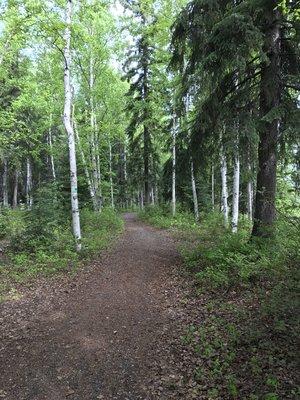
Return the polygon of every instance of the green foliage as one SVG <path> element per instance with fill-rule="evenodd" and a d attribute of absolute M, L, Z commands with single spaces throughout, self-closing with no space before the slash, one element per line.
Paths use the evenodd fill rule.
<path fill-rule="evenodd" d="M 104 248 L 110 244 L 112 238 L 114 237 L 123 230 L 123 221 L 117 213 L 111 208 L 104 208 L 101 213 L 94 213 L 87 209 L 82 211 L 81 216 L 83 234 L 83 238 L 82 242 L 83 246 L 83 251 L 82 256 L 90 256 L 99 254 Z"/>
<path fill-rule="evenodd" d="M 69 210 L 62 207 L 63 202 L 56 187 L 52 185 L 46 185 L 36 192 L 34 206 L 31 211 L 5 210 L 0 217 L 0 223 L 7 228 L 2 235 L 5 241 L 9 244 L 7 256 L 0 263 L 0 277 L 2 284 L 0 288 L 0 292 L 6 292 L 13 287 L 16 282 L 25 282 L 41 275 L 50 275 L 64 271 L 73 271 L 91 257 L 97 255 L 123 230 L 123 220 L 110 208 L 103 209 L 102 213 L 96 213 L 87 209 L 82 210 L 83 250 L 79 256 L 75 250 L 74 239 L 71 233 Z"/>
<path fill-rule="evenodd" d="M 180 211 L 180 205 L 177 205 L 178 211 L 174 217 L 171 214 L 169 205 L 162 205 L 158 206 L 147 206 L 144 210 L 140 211 L 139 215 L 140 219 L 148 222 L 160 228 L 173 228 L 192 229 L 198 226 L 197 225 L 192 214 L 188 212 L 184 211 Z"/>
<path fill-rule="evenodd" d="M 200 224 L 189 224 L 193 216 L 180 213 L 178 219 L 171 216 L 167 208 L 149 208 L 141 214 L 143 219 L 160 227 L 177 228 L 185 242 L 182 253 L 187 269 L 194 277 L 201 305 L 194 323 L 186 328 L 185 334 L 181 337 L 182 343 L 192 351 L 191 359 L 197 360 L 192 379 L 209 394 L 209 398 L 248 399 L 267 399 L 296 398 L 297 389 L 293 384 L 296 379 L 296 345 L 300 322 L 297 312 L 299 305 L 299 271 L 300 253 L 299 248 L 300 228 L 285 218 L 278 219 L 276 226 L 276 233 L 272 239 L 250 239 L 250 223 L 246 220 L 241 220 L 241 228 L 239 234 L 233 234 L 224 228 L 219 214 L 202 215 Z M 287 384 L 286 376 L 290 377 Z"/>
<path fill-rule="evenodd" d="M 16 209 L 15 210 L 7 208 L 3 208 L 0 213 L 0 240 L 5 239 L 9 240 L 13 237 L 15 237 L 18 233 L 23 231 L 25 226 L 24 219 L 24 213 L 22 210 Z"/>
<path fill-rule="evenodd" d="M 11 245 L 14 250 L 19 251 L 35 252 L 38 249 L 49 249 L 56 245 L 61 232 L 68 229 L 69 222 L 65 217 L 65 211 L 63 208 L 63 199 L 56 185 L 50 184 L 46 184 L 38 189 L 35 194 L 35 201 L 32 210 L 24 212 L 24 216 L 25 228 L 22 232 L 18 232 L 12 239 Z"/>

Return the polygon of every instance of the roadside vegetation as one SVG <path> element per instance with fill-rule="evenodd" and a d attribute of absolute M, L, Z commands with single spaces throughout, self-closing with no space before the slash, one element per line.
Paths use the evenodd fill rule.
<path fill-rule="evenodd" d="M 211 213 L 200 215 L 200 223 L 194 223 L 192 214 L 188 212 L 179 212 L 173 218 L 168 208 L 152 207 L 141 212 L 140 218 L 158 227 L 171 229 L 178 241 L 185 266 L 183 273 L 186 279 L 191 280 L 191 297 L 187 299 L 185 326 L 182 330 L 181 342 L 190 353 L 189 360 L 193 360 L 193 376 L 186 376 L 187 381 L 192 379 L 198 392 L 211 399 L 263 399 L 267 400 L 294 399 L 300 394 L 296 386 L 297 378 L 297 353 L 296 348 L 299 329 L 299 318 L 296 313 L 299 306 L 299 295 L 300 228 L 293 220 L 279 219 L 276 224 L 276 234 L 271 238 L 250 238 L 251 226 L 247 218 L 241 219 L 239 232 L 234 234 L 223 226 L 220 213 Z"/>
<path fill-rule="evenodd" d="M 123 221 L 116 211 L 108 207 L 97 213 L 88 208 L 82 209 L 82 228 L 84 235 L 82 242 L 82 250 L 80 254 L 75 251 L 74 238 L 70 230 L 71 219 L 67 204 L 53 185 L 46 185 L 35 194 L 36 201 L 31 210 L 21 209 L 5 209 L 0 215 L 1 248 L 0 267 L 0 298 L 5 299 L 10 297 L 10 293 L 14 293 L 15 284 L 28 282 L 39 276 L 48 276 L 66 271 L 74 273 L 78 267 L 91 258 L 96 256 L 113 241 L 123 229 Z"/>

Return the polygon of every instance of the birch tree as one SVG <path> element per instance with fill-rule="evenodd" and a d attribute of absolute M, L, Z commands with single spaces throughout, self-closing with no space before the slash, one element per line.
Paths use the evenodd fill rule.
<path fill-rule="evenodd" d="M 50 156 L 50 161 L 51 171 L 54 183 L 56 180 L 56 174 L 54 157 L 53 152 L 53 146 L 52 127 L 52 114 L 51 112 L 50 116 L 48 134 L 48 141 Z"/>
<path fill-rule="evenodd" d="M 227 228 L 228 224 L 229 214 L 228 199 L 228 195 L 227 174 L 227 161 L 223 146 L 221 146 L 221 151 L 220 155 L 221 161 L 221 209 L 223 214 L 224 220 L 224 224 Z"/>
<path fill-rule="evenodd" d="M 33 187 L 32 178 L 32 168 L 31 161 L 28 156 L 26 160 L 26 200 L 27 208 L 30 209 L 32 208 L 33 202 L 33 198 L 32 191 Z"/>
<path fill-rule="evenodd" d="M 112 162 L 112 149 L 111 142 L 109 139 L 109 171 L 110 187 L 111 203 L 111 207 L 113 208 L 115 207 L 114 200 L 114 192 L 113 179 Z"/>
<path fill-rule="evenodd" d="M 19 171 L 17 167 L 15 168 L 14 177 L 14 182 L 13 193 L 12 206 L 13 208 L 17 208 L 18 204 L 18 199 L 19 181 Z"/>
<path fill-rule="evenodd" d="M 75 238 L 77 251 L 81 251 L 81 235 L 80 218 L 78 196 L 77 171 L 75 142 L 75 138 L 73 126 L 71 121 L 72 99 L 71 72 L 70 67 L 71 69 L 71 40 L 72 8 L 73 4 L 72 0 L 67 0 L 66 5 L 65 18 L 66 16 L 66 26 L 64 36 L 65 43 L 64 52 L 64 86 L 65 94 L 63 119 L 65 128 L 68 138 L 69 155 L 70 175 L 71 197 L 72 222 L 73 232 Z"/>
<path fill-rule="evenodd" d="M 239 197 L 240 175 L 240 167 L 239 150 L 238 137 L 235 142 L 234 151 L 233 172 L 233 182 L 232 203 L 232 233 L 236 233 L 238 229 L 239 207 Z"/>
<path fill-rule="evenodd" d="M 9 206 L 8 195 L 8 164 L 7 157 L 4 157 L 3 160 L 3 168 L 2 183 L 3 201 L 3 205 L 4 207 L 8 207 Z"/>
<path fill-rule="evenodd" d="M 173 119 L 172 139 L 172 213 L 173 217 L 175 216 L 176 212 L 176 118 L 174 114 Z"/>
<path fill-rule="evenodd" d="M 253 217 L 253 189 L 252 172 L 251 163 L 248 157 L 247 164 L 247 171 L 248 175 L 247 180 L 247 214 L 250 221 L 252 221 Z"/>
<path fill-rule="evenodd" d="M 194 164 L 192 160 L 191 159 L 190 164 L 191 182 L 193 198 L 194 209 L 194 213 L 195 221 L 198 222 L 199 220 L 199 212 L 198 201 L 196 185 L 194 170 Z"/>

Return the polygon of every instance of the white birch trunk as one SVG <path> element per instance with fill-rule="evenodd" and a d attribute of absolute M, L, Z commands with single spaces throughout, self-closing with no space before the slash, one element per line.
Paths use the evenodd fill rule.
<path fill-rule="evenodd" d="M 71 67 L 71 52 L 70 48 L 71 38 L 72 5 L 72 0 L 66 0 L 66 26 L 64 36 L 65 43 L 64 54 L 65 65 L 64 68 L 64 88 L 65 92 L 63 121 L 68 138 L 70 173 L 71 199 L 72 219 L 73 233 L 75 238 L 77 251 L 81 251 L 81 237 L 80 218 L 78 196 L 77 171 L 76 157 L 75 138 L 73 126 L 71 120 L 72 101 L 71 78 L 70 65 Z"/>
<path fill-rule="evenodd" d="M 143 211 L 144 207 L 144 194 L 142 189 L 140 192 L 140 207 Z"/>
<path fill-rule="evenodd" d="M 176 212 L 176 124 L 175 115 L 173 118 L 173 122 L 172 141 L 172 213 L 173 217 L 175 216 Z"/>
<path fill-rule="evenodd" d="M 81 143 L 79 133 L 77 127 L 76 121 L 74 117 L 74 112 L 73 115 L 73 119 L 74 131 L 75 133 L 78 146 L 81 157 L 85 175 L 86 177 L 87 182 L 90 195 L 93 205 L 94 211 L 98 210 L 97 209 L 97 205 L 95 199 L 95 191 L 93 186 L 92 183 L 90 175 L 85 156 Z"/>
<path fill-rule="evenodd" d="M 236 233 L 238 229 L 239 207 L 239 193 L 240 171 L 240 164 L 239 157 L 238 146 L 237 146 L 234 157 L 234 161 L 233 180 L 233 187 L 232 208 L 232 233 Z"/>
<path fill-rule="evenodd" d="M 127 155 L 126 144 L 125 142 L 124 151 L 124 179 L 126 183 L 127 181 Z"/>
<path fill-rule="evenodd" d="M 155 185 L 155 195 L 156 203 L 159 204 L 159 191 L 157 183 Z"/>
<path fill-rule="evenodd" d="M 94 61 L 92 56 L 90 56 L 90 68 L 89 75 L 90 97 L 90 118 L 91 134 L 90 138 L 91 154 L 93 183 L 95 194 L 95 199 L 96 203 L 97 211 L 101 211 L 101 197 L 99 193 L 99 185 L 101 177 L 100 172 L 100 162 L 98 152 L 98 145 L 97 147 L 98 142 L 96 139 L 96 131 L 95 114 L 93 97 L 94 79 L 94 70 L 93 65 Z"/>
<path fill-rule="evenodd" d="M 222 187 L 221 202 L 221 208 L 224 218 L 224 223 L 227 228 L 228 225 L 228 217 L 229 213 L 228 202 L 228 196 L 227 175 L 227 166 L 226 155 L 225 155 L 223 147 L 221 149 L 221 183 Z"/>
<path fill-rule="evenodd" d="M 6 156 L 3 161 L 3 182 L 3 189 L 2 187 L 3 193 L 3 205 L 4 207 L 8 207 L 9 206 L 8 199 L 8 164 Z"/>
<path fill-rule="evenodd" d="M 101 170 L 100 157 L 98 152 L 99 150 L 99 141 L 97 138 L 97 143 L 96 147 L 97 151 L 96 157 L 97 173 L 97 189 L 98 193 L 97 197 L 98 201 L 98 207 L 100 212 L 101 212 L 103 204 L 102 191 L 102 183 Z"/>
<path fill-rule="evenodd" d="M 155 204 L 155 200 L 154 189 L 152 185 L 150 193 L 151 203 L 153 206 Z"/>
<path fill-rule="evenodd" d="M 110 183 L 111 201 L 111 205 L 113 209 L 114 207 L 114 189 L 113 184 L 112 167 L 112 150 L 111 143 L 109 140 L 109 167 Z"/>
<path fill-rule="evenodd" d="M 248 173 L 249 175 L 247 185 L 247 212 L 249 220 L 252 221 L 253 217 L 253 183 L 251 175 L 252 173 L 251 163 L 249 159 L 248 162 Z"/>
<path fill-rule="evenodd" d="M 32 187 L 32 168 L 31 163 L 29 158 L 27 158 L 26 163 L 26 172 L 27 170 L 26 177 L 26 204 L 28 209 L 31 209 L 33 204 Z"/>
<path fill-rule="evenodd" d="M 52 114 L 50 114 L 50 126 L 48 132 L 48 142 L 50 150 L 50 158 L 51 170 L 54 183 L 55 181 L 56 183 L 56 175 L 54 158 L 53 153 L 53 148 L 52 131 Z"/>
<path fill-rule="evenodd" d="M 19 172 L 17 168 L 15 171 L 15 173 L 14 188 L 13 192 L 13 196 L 12 207 L 15 208 L 17 207 L 18 203 L 18 188 Z"/>
<path fill-rule="evenodd" d="M 194 165 L 192 160 L 190 163 L 191 173 L 191 177 L 192 191 L 193 197 L 194 211 L 195 221 L 198 222 L 199 220 L 199 211 L 197 194 L 195 178 L 194 173 Z"/>

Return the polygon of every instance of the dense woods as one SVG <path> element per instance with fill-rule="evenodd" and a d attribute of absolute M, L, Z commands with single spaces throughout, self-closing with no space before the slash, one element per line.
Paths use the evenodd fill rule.
<path fill-rule="evenodd" d="M 196 283 L 215 304 L 216 318 L 220 316 L 221 305 L 243 303 L 243 317 L 231 316 L 235 339 L 227 345 L 239 347 L 237 331 L 242 332 L 245 342 L 240 356 L 219 355 L 221 364 L 228 363 L 219 374 L 214 375 L 207 358 L 195 380 L 201 386 L 204 378 L 212 384 L 200 397 L 185 397 L 204 399 L 296 399 L 293 348 L 299 321 L 296 317 L 297 297 L 297 266 L 299 262 L 300 180 L 299 106 L 300 50 L 299 46 L 300 6 L 297 0 L 122 0 L 118 1 L 70 0 L 1 0 L 0 5 L 0 241 L 0 292 L 4 299 L 17 282 L 74 268 L 98 254 L 123 227 L 120 212 L 135 211 L 145 221 L 178 232 L 183 242 L 183 258 Z M 185 338 L 189 346 L 203 334 L 212 353 L 222 324 L 208 320 L 201 329 L 193 328 Z M 250 389 L 241 383 L 247 374 L 252 367 L 254 388 Z M 238 357 L 244 360 L 245 370 L 236 373 Z M 225 390 L 219 376 L 227 378 Z M 215 328 L 208 339 L 210 327 Z M 258 356 L 263 360 L 259 367 Z"/>

